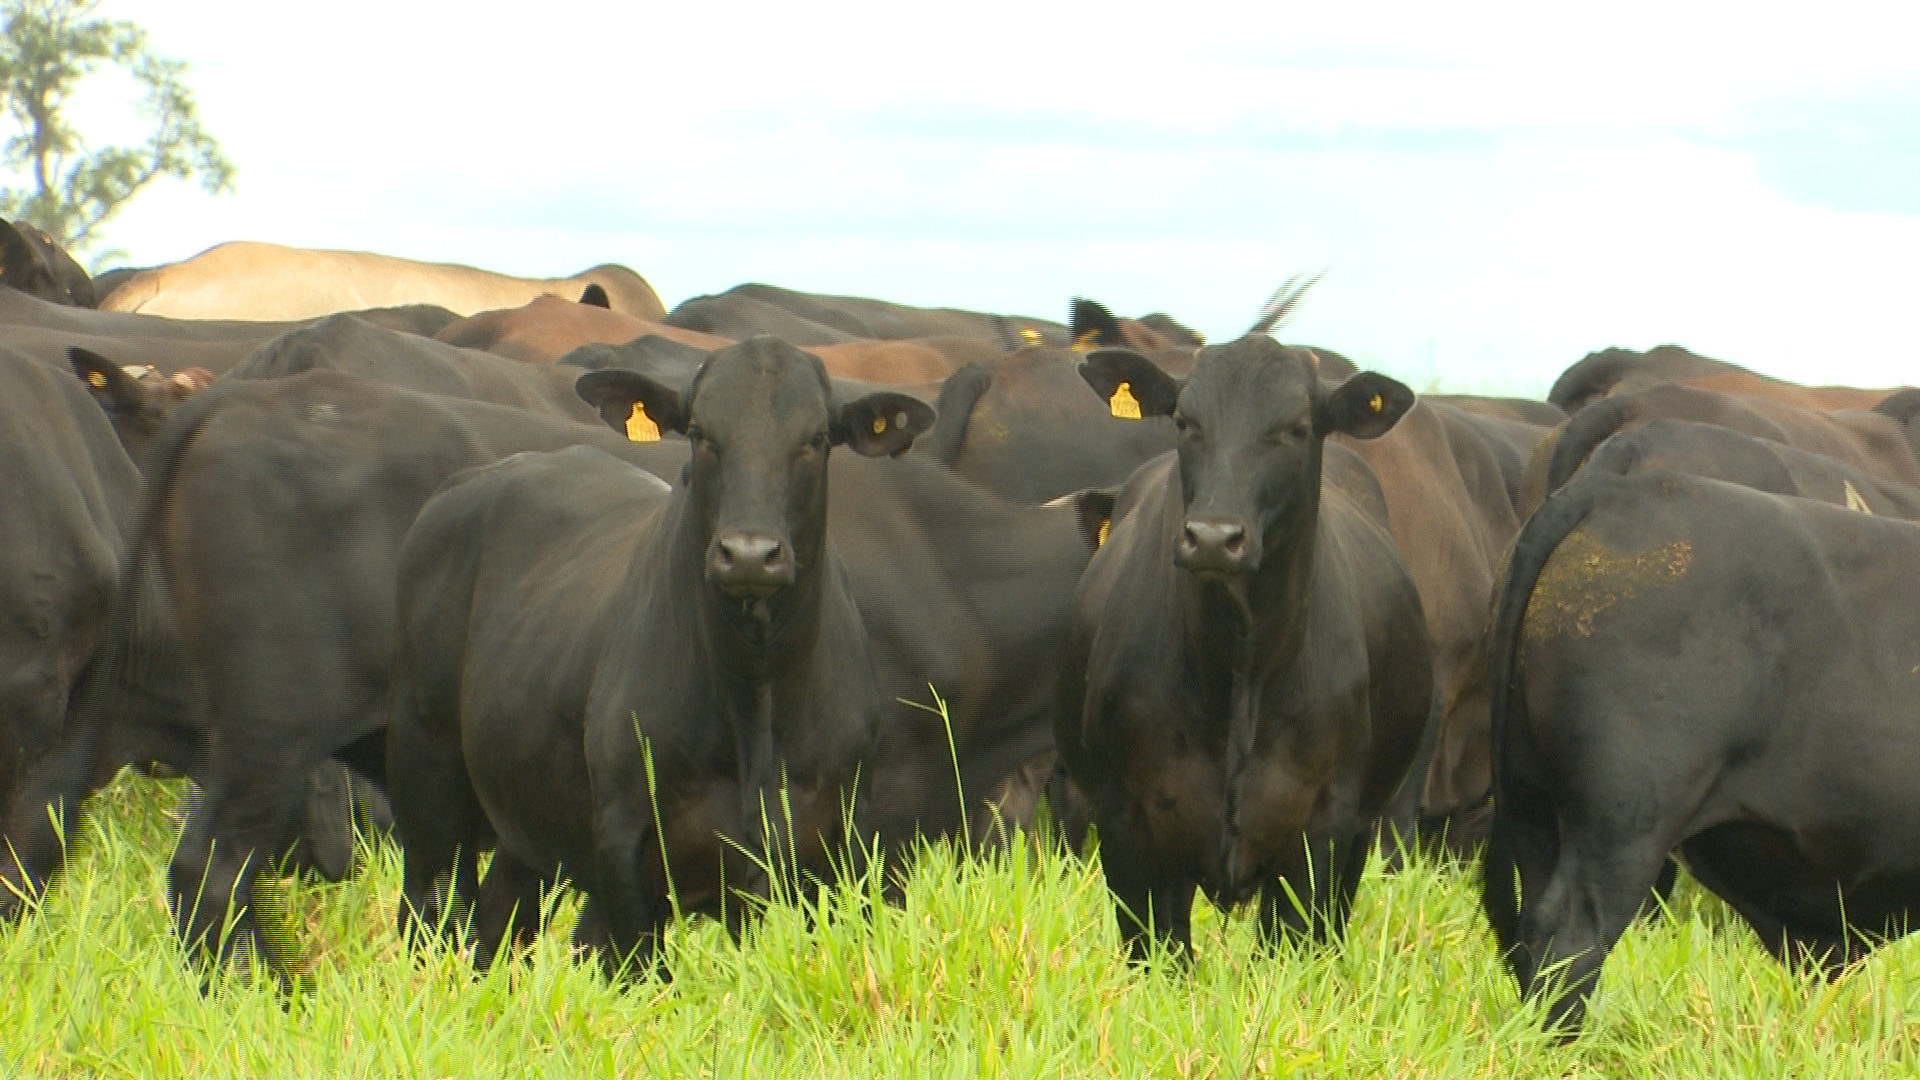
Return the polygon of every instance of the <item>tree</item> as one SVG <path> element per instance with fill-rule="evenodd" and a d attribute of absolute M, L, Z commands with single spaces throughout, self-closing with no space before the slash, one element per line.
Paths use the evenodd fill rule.
<path fill-rule="evenodd" d="M 199 123 L 196 101 L 184 83 L 186 64 L 153 55 L 143 29 L 129 21 L 94 17 L 102 0 L 0 0 L 0 100 L 20 131 L 0 144 L 0 167 L 28 181 L 25 187 L 0 187 L 0 218 L 30 220 L 67 248 L 84 249 L 97 241 L 97 230 L 145 186 L 159 178 L 197 179 L 209 194 L 232 189 L 233 166 Z M 104 61 L 126 69 L 143 94 L 135 109 L 154 124 L 151 135 L 140 145 L 91 149 L 62 113 L 81 81 Z"/>

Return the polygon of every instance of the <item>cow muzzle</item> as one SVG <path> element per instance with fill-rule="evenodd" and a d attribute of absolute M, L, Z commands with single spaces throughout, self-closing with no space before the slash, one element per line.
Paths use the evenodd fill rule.
<path fill-rule="evenodd" d="M 794 583 L 796 571 L 791 545 L 778 537 L 762 533 L 734 531 L 718 534 L 708 549 L 707 577 L 724 592 L 733 597 L 765 598 Z"/>
<path fill-rule="evenodd" d="M 1195 574 L 1204 580 L 1219 581 L 1229 580 L 1252 568 L 1258 557 L 1245 522 L 1236 519 L 1205 517 L 1188 519 L 1175 545 L 1174 561 L 1176 565 Z"/>

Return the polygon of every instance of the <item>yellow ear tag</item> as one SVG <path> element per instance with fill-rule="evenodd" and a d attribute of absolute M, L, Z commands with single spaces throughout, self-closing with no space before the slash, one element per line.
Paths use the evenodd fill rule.
<path fill-rule="evenodd" d="M 1031 327 L 1023 327 L 1020 331 L 1021 335 L 1026 342 L 1031 345 L 1038 345 L 1042 343 L 1044 339 L 1042 333 Z"/>
<path fill-rule="evenodd" d="M 1123 419 L 1138 420 L 1142 418 L 1141 408 L 1137 400 L 1131 393 L 1129 382 L 1121 381 L 1109 399 L 1110 411 L 1112 416 Z"/>
<path fill-rule="evenodd" d="M 661 440 L 660 432 L 656 423 L 649 418 L 642 403 L 635 401 L 625 427 L 627 438 L 633 442 L 655 442 Z"/>
<path fill-rule="evenodd" d="M 1107 541 L 1110 529 L 1111 521 L 1109 520 L 1101 523 L 1096 535 L 1096 548 L 1103 546 Z"/>
<path fill-rule="evenodd" d="M 88 383 L 94 387 L 100 389 L 106 388 L 107 384 L 107 378 L 103 373 L 96 371 L 88 374 L 87 379 Z"/>
<path fill-rule="evenodd" d="M 874 435 L 881 435 L 887 430 L 887 420 L 883 417 L 877 417 L 872 423 L 872 431 Z"/>
<path fill-rule="evenodd" d="M 1082 333 L 1072 344 L 1072 350 L 1078 353 L 1087 353 L 1100 346 L 1099 334 L 1098 330 L 1089 330 Z"/>
<path fill-rule="evenodd" d="M 1375 394 L 1370 398 L 1369 406 L 1372 412 L 1379 413 L 1383 410 L 1383 401 L 1381 395 Z"/>
<path fill-rule="evenodd" d="M 1872 517 L 1873 511 L 1864 498 L 1849 480 L 1843 480 L 1845 501 L 1845 505 L 1847 509 L 1867 514 Z"/>

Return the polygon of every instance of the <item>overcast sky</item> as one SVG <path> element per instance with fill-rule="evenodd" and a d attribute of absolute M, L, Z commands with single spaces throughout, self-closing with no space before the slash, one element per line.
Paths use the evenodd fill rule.
<path fill-rule="evenodd" d="M 1416 384 L 1535 394 L 1590 349 L 1672 342 L 1792 379 L 1879 385 L 1920 381 L 1914 314 L 1920 301 L 1920 5 L 1803 5 L 1789 17 L 1755 5 L 1544 4 L 1049 3 L 519 3 L 340 0 L 287 6 L 237 0 L 109 1 L 107 11 L 145 24 L 157 51 L 188 61 L 205 122 L 238 167 L 236 193 L 214 197 L 178 183 L 143 194 L 105 238 L 141 264 L 182 258 L 228 238 L 365 249 L 528 274 L 568 273 L 605 260 L 633 266 L 672 303 L 744 281 L 1064 319 L 1068 297 L 1087 294 L 1128 315 L 1162 309 L 1218 338 L 1238 334 L 1277 282 L 1301 268 L 1330 271 L 1283 337 L 1329 346 Z"/>

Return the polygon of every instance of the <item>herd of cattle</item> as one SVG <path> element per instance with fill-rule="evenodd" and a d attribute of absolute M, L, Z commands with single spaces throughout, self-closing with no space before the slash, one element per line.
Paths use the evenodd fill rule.
<path fill-rule="evenodd" d="M 1920 886 L 1920 478 L 1920 391 L 1797 387 L 1673 347 L 1593 353 L 1564 372 L 1546 401 L 1415 394 L 1327 349 L 1279 345 L 1271 334 L 1311 282 L 1289 282 L 1243 338 L 1214 346 L 1162 314 L 1130 321 L 1076 299 L 1069 324 L 746 286 L 665 309 L 642 278 L 619 266 L 543 282 L 359 254 L 228 243 L 184 263 L 92 279 L 30 226 L 0 224 L 0 807 L 0 913 L 20 919 L 60 872 L 84 801 L 129 764 L 191 775 L 201 791 L 170 864 L 170 901 L 183 943 L 221 953 L 240 935 L 288 981 L 302 966 L 277 904 L 279 870 L 349 874 L 356 817 L 391 827 L 405 854 L 403 930 L 418 937 L 460 926 L 481 964 L 536 932 L 542 890 L 567 881 L 588 898 L 575 937 L 618 973 L 659 967 L 658 938 L 676 910 L 741 920 L 785 882 L 817 883 L 930 837 L 990 848 L 1047 799 L 1076 851 L 1093 831 L 1129 950 L 1188 949 L 1195 890 L 1221 906 L 1256 900 L 1263 937 L 1340 935 L 1366 860 L 1382 838 L 1482 852 L 1485 912 L 1523 988 L 1550 995 L 1553 1022 L 1577 1025 L 1608 949 L 1681 865 L 1746 918 L 1773 952 L 1838 970 L 1904 924 Z"/>

